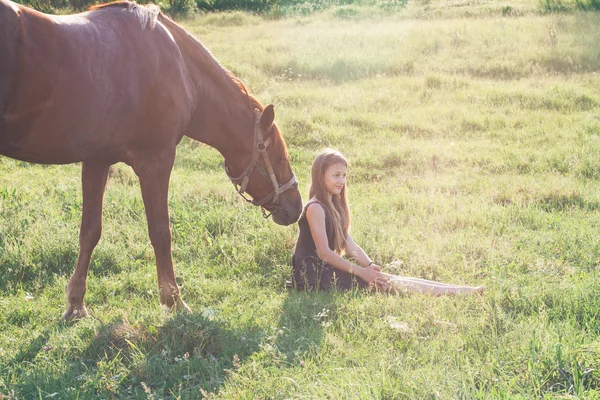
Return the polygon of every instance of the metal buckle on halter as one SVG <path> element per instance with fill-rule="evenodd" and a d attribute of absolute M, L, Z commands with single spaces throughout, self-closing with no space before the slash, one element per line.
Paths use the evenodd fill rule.
<path fill-rule="evenodd" d="M 264 218 L 268 218 L 270 216 L 275 212 L 281 208 L 278 204 L 278 197 L 276 201 L 273 201 L 273 209 L 271 210 L 265 207 L 265 204 L 275 197 L 276 192 L 274 191 L 260 200 L 252 200 L 251 202 L 253 205 L 260 206 Z M 277 192 L 280 194 L 291 188 L 299 186 L 295 175 L 294 173 L 292 177 L 285 185 L 279 185 Z"/>
<path fill-rule="evenodd" d="M 225 172 L 242 198 L 247 202 L 260 207 L 264 218 L 267 218 L 281 208 L 278 205 L 280 194 L 295 186 L 297 187 L 298 183 L 294 173 L 290 180 L 283 185 L 279 185 L 274 173 L 271 163 L 266 150 L 270 142 L 270 137 L 264 142 L 260 125 L 261 112 L 255 108 L 255 117 L 254 140 L 252 159 L 250 163 L 239 177 L 235 178 L 230 174 L 226 164 L 224 164 Z M 259 171 L 262 176 L 268 181 L 270 181 L 273 187 L 273 191 L 268 195 L 259 200 L 251 199 L 246 196 L 246 190 L 250 175 L 255 168 Z M 263 156 L 267 171 L 260 166 L 259 161 L 261 155 Z M 265 204 L 272 200 L 273 210 L 266 209 Z"/>

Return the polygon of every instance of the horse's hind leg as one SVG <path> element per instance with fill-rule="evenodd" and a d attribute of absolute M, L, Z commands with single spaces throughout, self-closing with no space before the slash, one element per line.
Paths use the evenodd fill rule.
<path fill-rule="evenodd" d="M 159 155 L 154 155 L 136 159 L 131 165 L 139 178 L 147 218 L 149 237 L 155 253 L 157 268 L 158 285 L 161 305 L 175 311 L 180 310 L 191 311 L 181 298 L 179 288 L 176 282 L 173 266 L 171 246 L 172 242 L 169 217 L 168 200 L 169 181 L 175 155 L 175 150 L 171 151 L 166 151 Z"/>
<path fill-rule="evenodd" d="M 86 291 L 86 280 L 92 253 L 100 238 L 102 229 L 102 203 L 110 164 L 84 162 L 82 169 L 83 207 L 80 235 L 80 251 L 76 268 L 70 279 L 67 290 L 67 309 L 63 316 L 66 321 L 84 317 L 88 314 L 84 304 L 84 298 Z"/>

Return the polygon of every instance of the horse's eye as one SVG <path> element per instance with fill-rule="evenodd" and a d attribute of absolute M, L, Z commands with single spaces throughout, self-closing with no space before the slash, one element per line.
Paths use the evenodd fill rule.
<path fill-rule="evenodd" d="M 282 156 L 278 156 L 277 159 L 277 163 L 281 164 L 284 160 L 284 157 Z"/>

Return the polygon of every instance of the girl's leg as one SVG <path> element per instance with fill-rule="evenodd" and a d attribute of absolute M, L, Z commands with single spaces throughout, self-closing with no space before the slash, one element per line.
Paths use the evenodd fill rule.
<path fill-rule="evenodd" d="M 441 283 L 418 278 L 397 276 L 386 274 L 390 279 L 390 280 L 386 289 L 388 292 L 399 293 L 415 292 L 435 295 L 437 296 L 441 295 L 454 294 L 481 293 L 486 288 L 482 286 L 477 287 L 454 285 Z"/>
<path fill-rule="evenodd" d="M 443 286 L 454 287 L 458 285 L 456 285 L 443 283 L 441 282 L 433 281 L 420 278 L 410 277 L 405 277 L 394 275 L 388 274 L 384 274 L 386 275 L 393 279 L 401 279 L 409 281 L 419 282 L 427 284 L 434 284 L 437 286 Z"/>

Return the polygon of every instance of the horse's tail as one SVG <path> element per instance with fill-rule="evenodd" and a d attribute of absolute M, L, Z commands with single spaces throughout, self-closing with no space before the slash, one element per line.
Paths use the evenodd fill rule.
<path fill-rule="evenodd" d="M 9 98 L 12 86 L 16 79 L 16 75 L 18 71 L 18 53 L 19 39 L 22 29 L 20 18 L 20 10 L 17 5 L 8 0 L 0 0 L 0 97 L 0 135 L 3 130 L 3 116 L 9 102 Z"/>

